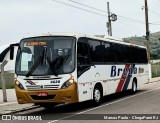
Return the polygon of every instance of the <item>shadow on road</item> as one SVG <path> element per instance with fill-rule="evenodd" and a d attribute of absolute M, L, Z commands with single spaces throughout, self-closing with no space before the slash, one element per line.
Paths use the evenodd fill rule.
<path fill-rule="evenodd" d="M 85 102 L 70 104 L 66 104 L 58 106 L 53 108 L 51 106 L 51 110 L 47 110 L 43 108 L 41 109 L 43 110 L 36 111 L 32 113 L 28 113 L 31 115 L 36 115 L 34 114 L 39 115 L 52 114 L 63 113 L 61 114 L 69 113 L 74 114 L 75 112 L 79 112 L 95 107 L 92 105 L 92 101 L 85 101 Z M 123 92 L 109 95 L 104 97 L 100 105 L 102 105 L 115 101 L 119 99 L 124 99 L 122 98 L 128 97 L 134 95 L 129 91 L 125 91 Z M 136 94 L 138 94 L 145 91 L 146 90 L 140 90 L 139 92 L 138 90 Z"/>

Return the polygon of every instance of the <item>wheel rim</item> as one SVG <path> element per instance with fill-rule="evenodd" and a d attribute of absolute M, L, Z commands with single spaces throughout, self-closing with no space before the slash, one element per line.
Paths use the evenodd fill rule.
<path fill-rule="evenodd" d="M 101 94 L 99 90 L 97 89 L 95 89 L 94 94 L 94 98 L 96 102 L 99 102 L 101 97 Z"/>
<path fill-rule="evenodd" d="M 133 86 L 133 90 L 135 93 L 136 89 L 136 83 L 134 81 Z"/>

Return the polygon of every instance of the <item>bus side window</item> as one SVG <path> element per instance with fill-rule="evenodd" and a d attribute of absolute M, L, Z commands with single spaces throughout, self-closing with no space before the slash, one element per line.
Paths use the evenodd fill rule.
<path fill-rule="evenodd" d="M 88 49 L 88 44 L 87 43 L 79 42 L 78 41 L 77 50 L 77 65 L 78 73 L 77 71 L 78 75 L 79 76 L 87 70 L 89 69 L 87 68 L 90 68 L 89 56 Z"/>
<path fill-rule="evenodd" d="M 88 52 L 88 48 L 87 43 L 78 42 L 78 44 L 77 48 L 78 46 L 77 51 L 78 56 L 77 59 L 77 64 L 80 65 L 89 65 L 89 61 Z"/>

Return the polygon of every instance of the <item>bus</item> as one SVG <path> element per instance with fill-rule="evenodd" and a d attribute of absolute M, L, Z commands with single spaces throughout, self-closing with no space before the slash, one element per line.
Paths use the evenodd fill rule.
<path fill-rule="evenodd" d="M 19 104 L 31 103 L 37 104 L 46 108 L 53 106 L 60 103 L 73 103 L 85 101 L 92 100 L 94 104 L 98 105 L 101 101 L 104 96 L 115 93 L 121 92 L 127 90 L 132 90 L 133 93 L 135 93 L 140 85 L 146 84 L 149 80 L 150 72 L 150 65 L 147 58 L 147 51 L 145 47 L 123 42 L 121 40 L 110 37 L 103 38 L 77 33 L 49 33 L 47 34 L 27 37 L 22 39 L 19 44 L 17 52 L 15 70 L 16 77 L 15 80 L 15 88 L 16 92 L 17 100 Z"/>

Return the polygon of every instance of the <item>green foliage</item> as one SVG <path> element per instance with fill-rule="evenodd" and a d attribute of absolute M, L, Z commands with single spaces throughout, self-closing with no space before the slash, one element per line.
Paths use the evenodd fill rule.
<path fill-rule="evenodd" d="M 16 87 L 13 85 L 6 85 L 6 89 L 11 89 Z M 2 86 L 0 84 L 0 89 L 2 89 Z"/>
<path fill-rule="evenodd" d="M 160 77 L 160 72 L 157 73 L 157 75 L 154 71 L 152 74 L 152 78 L 159 77 Z"/>
<path fill-rule="evenodd" d="M 4 72 L 4 79 L 6 83 L 6 87 L 7 89 L 14 88 L 14 82 L 15 78 L 14 77 L 14 73 Z M 1 78 L 0 79 L 0 89 L 2 89 L 2 85 Z M 1 77 L 1 76 L 0 75 L 0 77 Z"/>
<path fill-rule="evenodd" d="M 160 77 L 160 62 L 158 63 L 152 64 L 151 66 L 152 68 L 151 67 L 152 73 L 152 78 L 156 77 Z"/>

